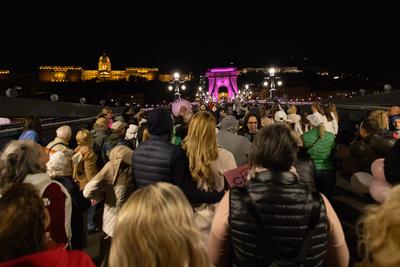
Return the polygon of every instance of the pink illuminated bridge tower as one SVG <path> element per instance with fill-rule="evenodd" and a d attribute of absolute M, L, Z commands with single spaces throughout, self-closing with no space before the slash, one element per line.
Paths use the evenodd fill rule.
<path fill-rule="evenodd" d="M 222 87 L 226 87 L 228 91 L 229 100 L 232 100 L 234 96 L 238 93 L 237 80 L 237 76 L 240 74 L 236 67 L 226 67 L 224 68 L 212 68 L 207 70 L 206 76 L 208 79 L 209 84 L 208 93 L 214 96 L 214 98 L 218 100 L 220 99 L 219 90 Z"/>

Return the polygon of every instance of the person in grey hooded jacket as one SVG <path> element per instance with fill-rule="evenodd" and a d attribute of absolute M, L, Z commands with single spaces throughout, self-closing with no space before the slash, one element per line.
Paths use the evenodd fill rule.
<path fill-rule="evenodd" d="M 248 155 L 250 151 L 251 144 L 248 139 L 242 136 L 237 135 L 238 122 L 233 115 L 228 115 L 221 121 L 220 125 L 220 129 L 217 136 L 217 141 L 218 145 L 232 153 L 238 166 L 242 165 L 248 162 Z"/>

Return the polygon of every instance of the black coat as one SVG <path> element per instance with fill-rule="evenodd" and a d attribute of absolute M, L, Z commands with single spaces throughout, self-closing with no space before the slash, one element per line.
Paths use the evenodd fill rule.
<path fill-rule="evenodd" d="M 91 204 L 90 200 L 86 199 L 83 195 L 82 191 L 79 190 L 79 186 L 73 181 L 72 177 L 65 176 L 67 177 L 56 177 L 55 180 L 59 182 L 66 188 L 70 195 L 72 204 L 72 209 L 71 226 L 72 234 L 71 245 L 72 249 L 82 249 L 84 246 L 85 234 L 83 222 L 84 222 L 83 217 L 83 213 L 89 208 Z"/>
<path fill-rule="evenodd" d="M 361 140 L 355 141 L 350 147 L 349 151 L 350 155 L 355 161 L 358 167 L 358 171 L 362 171 L 370 173 L 371 172 L 370 168 L 373 161 L 379 158 L 384 158 L 393 145 L 392 141 L 382 137 L 378 135 L 370 135 L 365 138 Z"/>
<path fill-rule="evenodd" d="M 393 147 L 387 154 L 384 161 L 384 170 L 386 181 L 393 185 L 396 185 L 400 183 L 400 138 L 395 144 Z"/>
<path fill-rule="evenodd" d="M 140 144 L 136 149 L 133 155 L 132 163 L 133 169 L 133 173 L 135 184 L 135 188 L 141 188 L 157 182 L 166 182 L 171 183 L 179 187 L 184 193 L 191 203 L 214 203 L 219 201 L 223 196 L 224 192 L 207 192 L 198 190 L 195 182 L 192 178 L 190 173 L 188 159 L 183 149 L 170 143 L 170 135 L 161 136 L 153 135 L 150 139 Z"/>

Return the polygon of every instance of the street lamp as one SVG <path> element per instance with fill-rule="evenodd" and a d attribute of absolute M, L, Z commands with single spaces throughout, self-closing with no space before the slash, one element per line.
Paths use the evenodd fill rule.
<path fill-rule="evenodd" d="M 174 96 L 175 100 L 180 100 L 180 90 L 186 90 L 186 86 L 184 85 L 184 81 L 182 80 L 181 82 L 180 78 L 180 74 L 177 72 L 176 71 L 173 75 L 174 79 L 170 84 L 168 87 L 169 92 L 174 90 Z"/>
<path fill-rule="evenodd" d="M 265 80 L 263 84 L 266 88 L 269 84 L 270 86 L 270 94 L 269 99 L 273 101 L 274 101 L 277 99 L 276 86 L 282 86 L 282 81 L 278 80 L 278 81 L 276 80 L 281 78 L 276 76 L 275 77 L 276 69 L 274 68 L 270 68 L 269 71 L 269 76 L 265 78 L 266 82 Z"/>
<path fill-rule="evenodd" d="M 198 90 L 196 94 L 196 98 L 202 103 L 205 102 L 206 98 L 207 98 L 207 94 L 203 91 L 203 87 L 201 85 L 200 87 L 199 85 Z"/>
<path fill-rule="evenodd" d="M 238 90 L 238 94 L 236 95 L 235 100 L 238 99 L 241 101 L 243 101 L 251 98 L 252 94 L 252 89 L 251 91 L 250 86 L 249 84 L 245 84 L 244 89 L 242 90 Z"/>
<path fill-rule="evenodd" d="M 213 100 L 209 93 L 208 91 L 207 93 L 207 87 L 206 80 L 205 76 L 200 76 L 199 79 L 198 89 L 196 94 L 196 98 L 202 103 L 206 102 L 211 101 Z"/>

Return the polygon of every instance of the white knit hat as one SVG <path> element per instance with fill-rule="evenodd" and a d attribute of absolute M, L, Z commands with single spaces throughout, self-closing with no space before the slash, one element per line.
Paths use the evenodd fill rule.
<path fill-rule="evenodd" d="M 311 125 L 315 127 L 317 127 L 321 125 L 322 123 L 323 125 L 324 120 L 323 116 L 318 112 L 315 112 L 315 113 L 308 115 L 307 118 Z"/>
<path fill-rule="evenodd" d="M 127 128 L 125 139 L 129 140 L 134 138 L 135 137 L 138 130 L 138 126 L 134 125 L 135 124 L 130 124 L 128 130 Z"/>
<path fill-rule="evenodd" d="M 51 177 L 64 176 L 68 176 L 72 175 L 72 153 L 69 151 L 56 151 L 50 158 L 50 160 L 46 163 L 47 171 L 48 175 Z"/>

